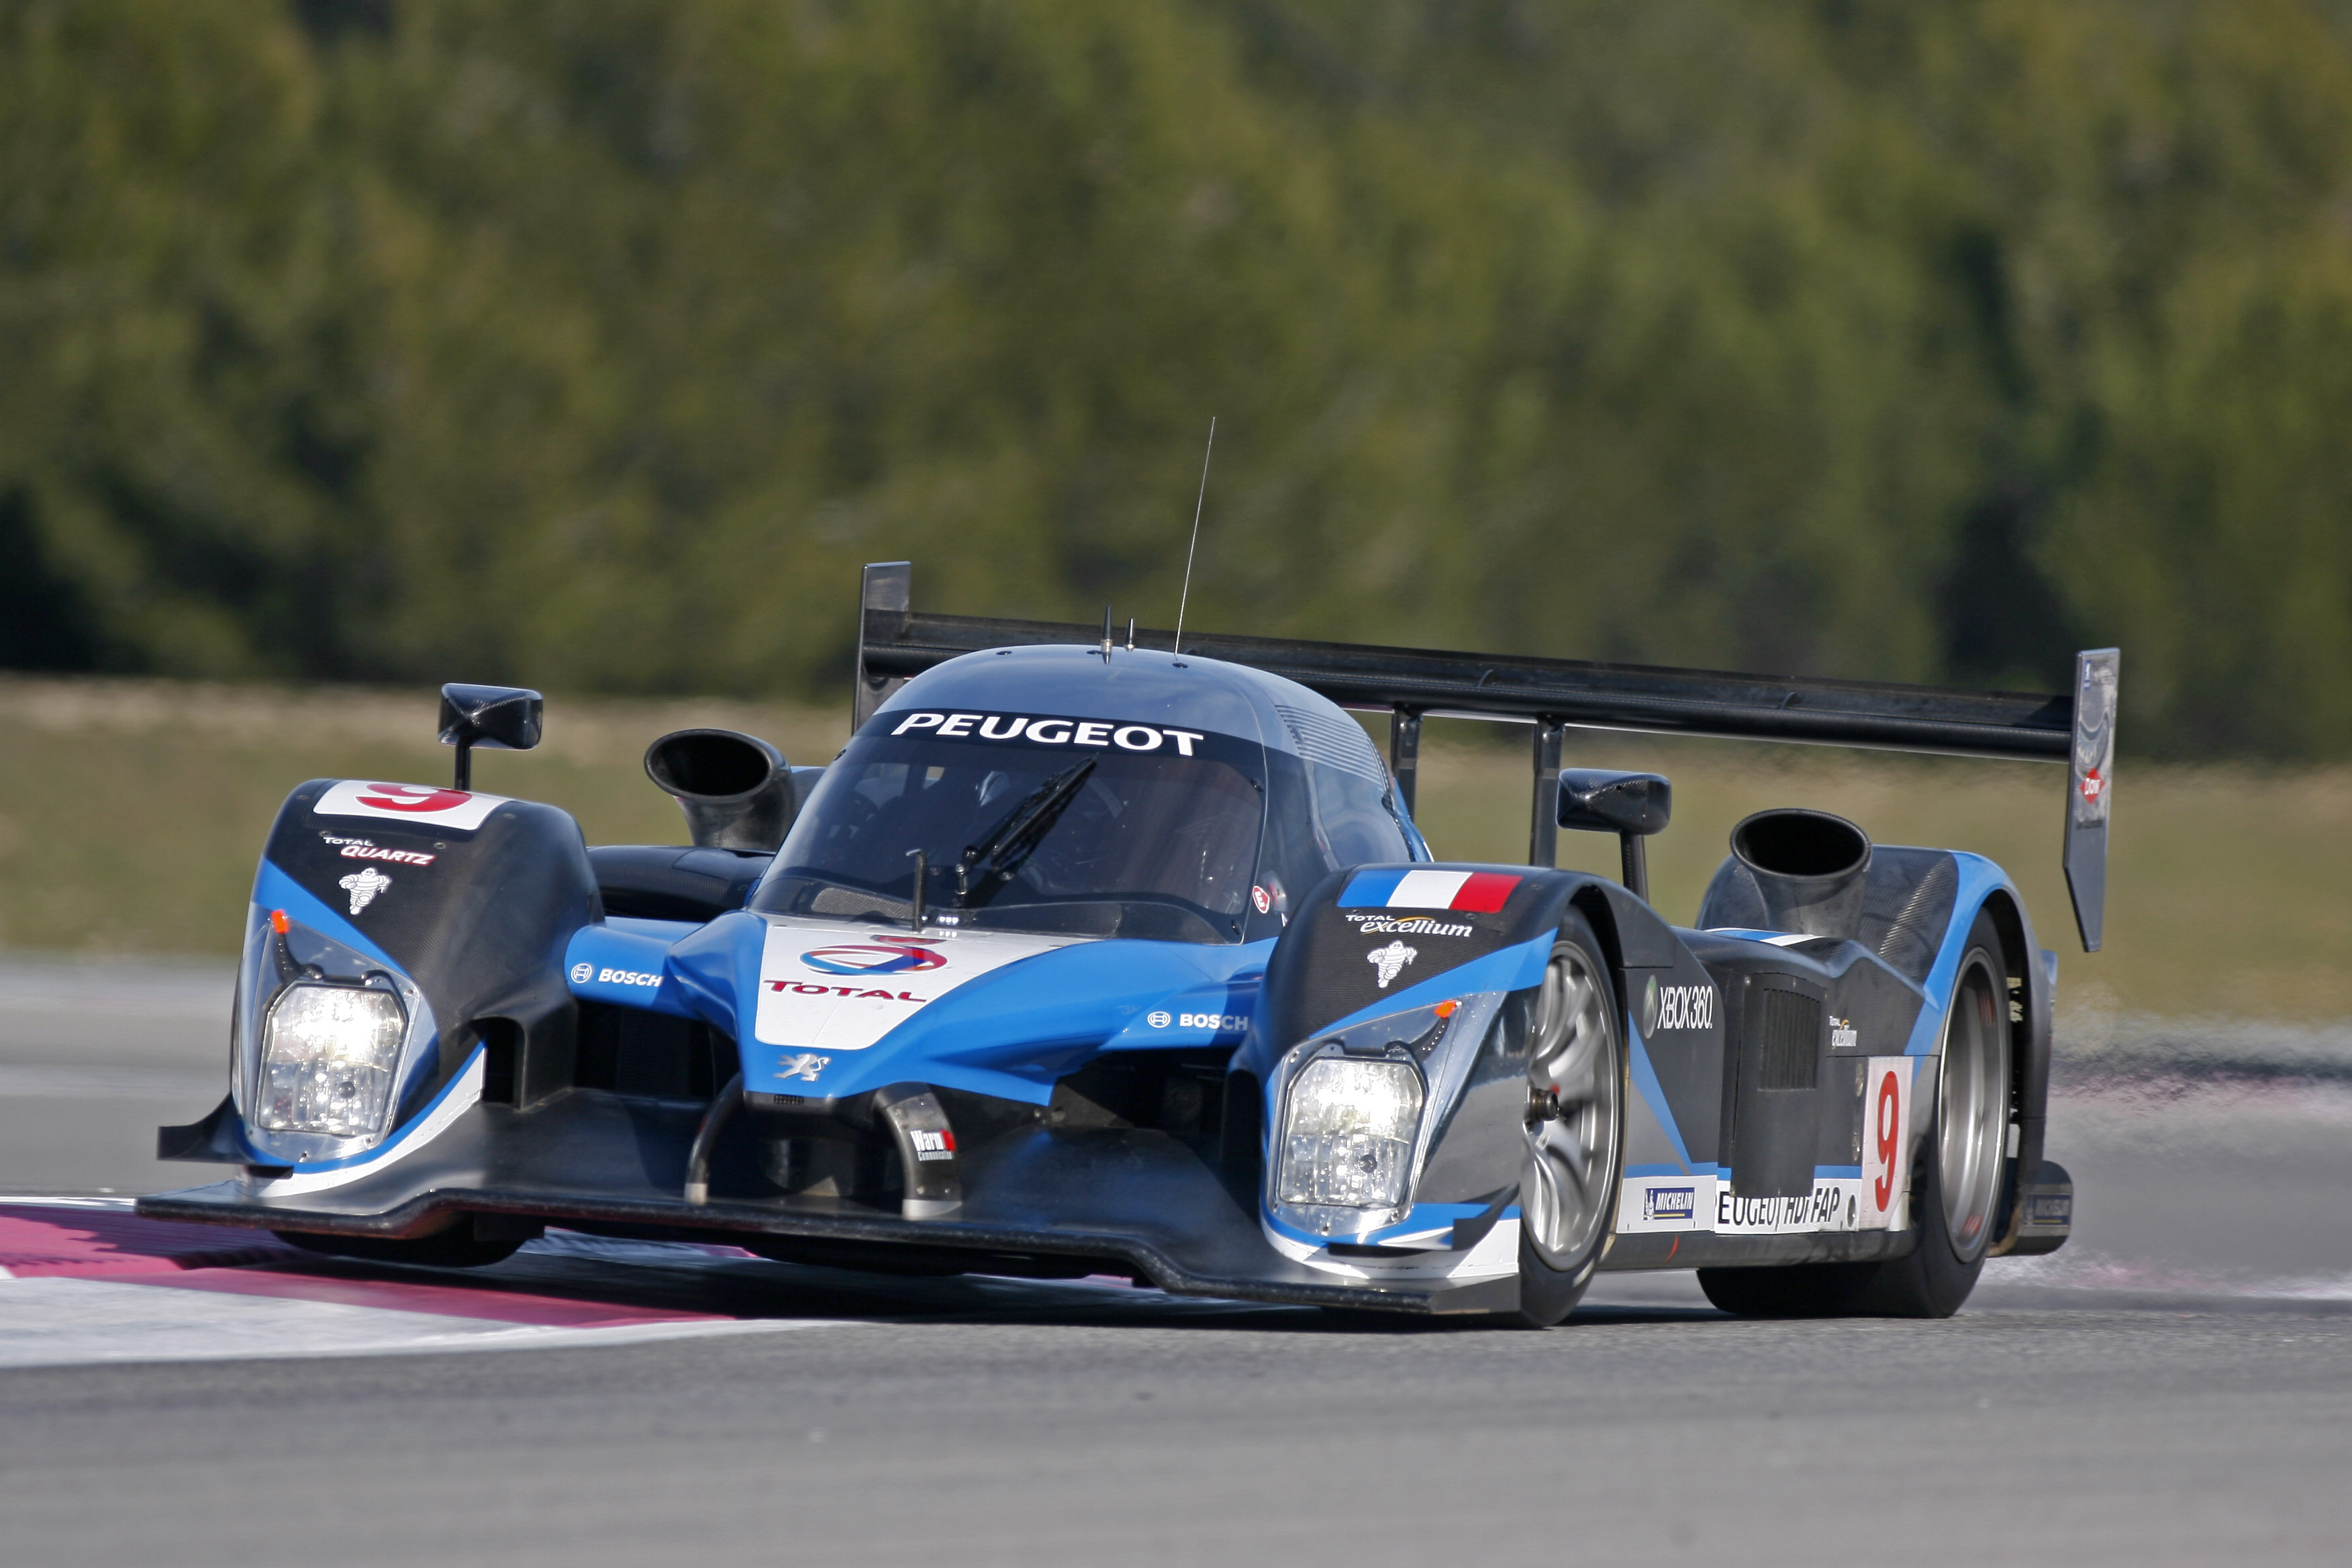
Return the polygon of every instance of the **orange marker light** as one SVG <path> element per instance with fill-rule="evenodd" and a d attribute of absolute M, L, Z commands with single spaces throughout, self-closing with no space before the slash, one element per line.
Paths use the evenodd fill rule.
<path fill-rule="evenodd" d="M 1433 1010 L 1437 1017 L 1442 1020 L 1449 1018 L 1460 1006 L 1459 1000 L 1448 1000 L 1436 1005 Z"/>
<path fill-rule="evenodd" d="M 282 936 L 288 934 L 289 928 L 289 919 L 284 910 L 276 910 L 271 911 L 269 918 L 271 928 L 276 934 Z"/>

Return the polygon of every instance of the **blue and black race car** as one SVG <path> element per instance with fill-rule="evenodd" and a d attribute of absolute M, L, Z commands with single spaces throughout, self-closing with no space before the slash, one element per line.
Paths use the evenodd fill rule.
<path fill-rule="evenodd" d="M 458 749 L 453 786 L 320 779 L 292 792 L 269 834 L 247 913 L 228 1097 L 205 1121 L 161 1131 L 161 1154 L 236 1166 L 220 1184 L 141 1200 L 151 1216 L 264 1227 L 316 1252 L 444 1267 L 493 1263 L 551 1225 L 604 1236 L 727 1242 L 777 1259 L 885 1271 L 1130 1277 L 1178 1293 L 1558 1322 L 1601 1270 L 1694 1268 L 1717 1305 L 1751 1315 L 1953 1312 L 1991 1255 L 2051 1251 L 2067 1236 L 2072 1187 L 2042 1149 L 2054 967 L 2005 872 L 1965 852 L 1874 846 L 1854 824 L 1815 810 L 1770 810 L 1743 821 L 1690 929 L 1673 927 L 1648 904 L 1643 846 L 1670 820 L 1666 779 L 1559 767 L 1565 731 L 1597 726 L 2040 758 L 2068 763 L 2067 865 L 2085 948 L 2097 945 L 2116 676 L 2113 651 L 2082 655 L 2073 695 L 2040 698 L 1231 637 L 1192 639 L 911 613 L 904 563 L 867 569 L 853 740 L 826 767 L 795 767 L 755 737 L 697 729 L 656 742 L 647 772 L 685 807 L 691 845 L 589 847 L 565 812 L 469 788 L 470 747 L 534 745 L 542 713 L 535 692 L 445 688 L 443 738 Z M 1527 866 L 1436 861 L 1411 816 L 1421 721 L 1433 713 L 1529 723 L 1538 783 Z M 1553 867 L 1560 828 L 1618 836 L 1622 881 Z M 1391 715 L 1385 760 L 1347 708 Z"/>

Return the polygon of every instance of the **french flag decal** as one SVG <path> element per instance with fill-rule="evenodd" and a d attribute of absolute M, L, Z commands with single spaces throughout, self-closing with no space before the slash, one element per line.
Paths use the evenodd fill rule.
<path fill-rule="evenodd" d="M 1338 902 L 1338 908 L 1385 908 L 1442 910 L 1473 912 L 1499 912 L 1522 878 L 1509 873 L 1387 869 L 1360 871 L 1349 881 Z"/>

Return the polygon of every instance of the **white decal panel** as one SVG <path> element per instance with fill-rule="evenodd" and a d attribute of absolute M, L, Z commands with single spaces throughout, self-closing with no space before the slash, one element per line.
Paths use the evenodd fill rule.
<path fill-rule="evenodd" d="M 840 928 L 771 923 L 764 942 L 753 1034 L 758 1041 L 806 1053 L 855 1051 L 866 1048 L 927 1005 L 982 974 L 1027 956 L 1071 944 L 1070 939 L 969 931 L 916 934 L 867 925 Z"/>
<path fill-rule="evenodd" d="M 1867 1058 L 1863 1109 L 1862 1228 L 1900 1230 L 1907 1228 L 1908 1147 L 1913 1072 L 1916 1058 L 1895 1057 Z"/>
<path fill-rule="evenodd" d="M 1620 1233 L 1706 1230 L 1712 1228 L 1718 1179 L 1712 1173 L 1679 1173 L 1663 1176 L 1628 1176 L 1622 1184 L 1620 1210 L 1615 1229 Z"/>
<path fill-rule="evenodd" d="M 1868 1202 L 1869 1182 L 1851 1176 L 1816 1176 L 1811 1193 L 1786 1196 L 1749 1198 L 1734 1195 L 1729 1181 L 1711 1173 L 1629 1177 L 1622 1184 L 1618 1233 L 1695 1231 L 1752 1236 L 1838 1232 L 1886 1227 L 1883 1218 L 1874 1225 Z"/>
<path fill-rule="evenodd" d="M 1784 1196 L 1745 1198 L 1734 1195 L 1727 1183 L 1718 1184 L 1711 1229 L 1722 1235 L 1775 1235 L 1850 1231 L 1864 1228 L 1861 1199 L 1863 1182 L 1852 1177 L 1816 1177 L 1811 1194 Z"/>
<path fill-rule="evenodd" d="M 509 798 L 431 786 L 348 780 L 336 783 L 321 795 L 313 809 L 315 815 L 375 817 L 454 831 L 474 832 L 498 806 L 509 804 Z"/>

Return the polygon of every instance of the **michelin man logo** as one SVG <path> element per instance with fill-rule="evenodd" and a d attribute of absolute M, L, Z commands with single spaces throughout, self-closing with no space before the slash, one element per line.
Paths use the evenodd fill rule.
<path fill-rule="evenodd" d="M 1384 947 L 1372 950 L 1367 955 L 1367 961 L 1376 965 L 1379 987 L 1384 991 L 1403 969 L 1417 957 L 1417 950 L 1396 940 Z"/>
<path fill-rule="evenodd" d="M 348 892 L 350 900 L 349 913 L 355 917 L 380 895 L 393 885 L 393 879 L 370 866 L 341 879 L 338 885 Z"/>

